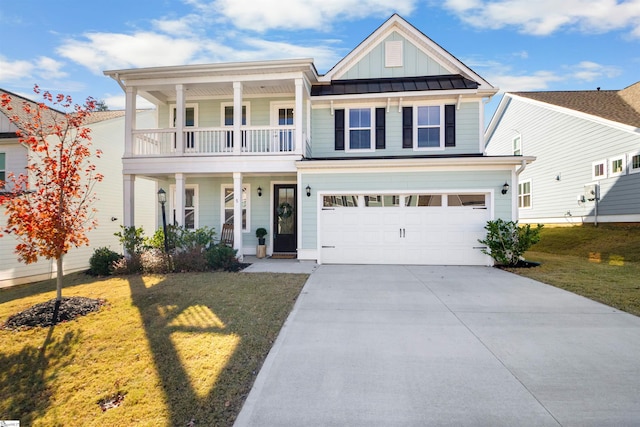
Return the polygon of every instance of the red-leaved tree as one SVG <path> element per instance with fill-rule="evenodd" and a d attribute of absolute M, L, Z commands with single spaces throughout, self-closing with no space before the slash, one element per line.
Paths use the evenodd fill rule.
<path fill-rule="evenodd" d="M 18 241 L 16 252 L 20 261 L 30 264 L 37 261 L 39 257 L 57 260 L 57 300 L 59 305 L 62 297 L 63 257 L 73 247 L 89 244 L 87 233 L 96 227 L 94 203 L 97 197 L 92 187 L 103 178 L 91 160 L 92 156 L 100 157 L 101 150 L 92 151 L 90 129 L 83 125 L 97 105 L 92 98 L 87 98 L 85 106 L 73 105 L 71 97 L 60 94 L 54 97 L 48 91 L 42 92 L 36 84 L 33 91 L 45 100 L 39 103 L 22 101 L 20 106 L 13 105 L 12 97 L 3 92 L 0 102 L 4 110 L 10 113 L 9 118 L 18 128 L 17 134 L 20 141 L 28 150 L 28 162 L 25 173 L 18 174 L 8 173 L 5 192 L 0 201 L 6 208 L 7 223 L 3 231 L 16 237 Z"/>

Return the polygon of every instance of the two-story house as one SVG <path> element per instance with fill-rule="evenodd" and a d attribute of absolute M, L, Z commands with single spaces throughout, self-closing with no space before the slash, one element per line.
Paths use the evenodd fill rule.
<path fill-rule="evenodd" d="M 168 193 L 168 220 L 192 228 L 211 226 L 219 230 L 225 222 L 234 224 L 234 244 L 239 256 L 255 253 L 255 229 L 262 226 L 268 230 L 268 254 L 292 254 L 303 260 L 315 260 L 320 263 L 491 264 L 477 240 L 485 236 L 485 221 L 497 218 L 512 219 L 518 203 L 512 190 L 519 170 L 534 158 L 518 156 L 486 156 L 483 152 L 484 102 L 498 90 L 397 14 L 392 16 L 324 75 L 319 75 L 311 59 L 209 64 L 106 71 L 126 92 L 125 153 L 123 157 L 125 224 L 136 225 L 134 183 L 138 177 L 152 179 Z M 151 129 L 137 125 L 134 113 L 138 95 L 156 105 L 157 125 Z"/>
<path fill-rule="evenodd" d="M 621 90 L 599 90 L 526 92 L 505 93 L 486 131 L 487 154 L 516 154 L 535 156 L 537 160 L 521 174 L 517 191 L 520 222 L 527 223 L 550 223 L 571 224 L 607 222 L 640 222 L 640 199 L 636 198 L 640 185 L 640 81 Z"/>
<path fill-rule="evenodd" d="M 121 252 L 121 245 L 114 233 L 119 232 L 122 221 L 123 200 L 122 179 L 122 158 L 124 142 L 124 111 L 93 112 L 84 124 L 91 130 L 93 148 L 100 148 L 103 153 L 101 157 L 91 159 L 98 171 L 104 175 L 104 180 L 94 186 L 98 199 L 94 206 L 97 210 L 96 217 L 99 226 L 88 234 L 90 246 L 72 248 L 63 259 L 64 274 L 89 269 L 89 259 L 97 247 L 110 247 L 113 251 Z M 11 97 L 12 111 L 0 106 L 0 180 L 5 181 L 10 173 L 18 175 L 26 172 L 26 166 L 30 160 L 27 147 L 20 142 L 16 132 L 18 128 L 8 119 L 15 114 L 25 120 L 29 118 L 22 111 L 23 102 L 35 107 L 36 102 L 5 90 L 0 89 L 0 94 L 5 93 Z M 0 239 L 0 288 L 55 277 L 57 273 L 55 260 L 40 259 L 35 263 L 27 265 L 18 261 L 15 249 L 18 240 L 11 234 L 4 234 Z M 140 200 L 136 209 L 139 214 L 139 225 L 146 229 L 155 228 L 155 183 L 141 179 L 136 183 Z M 153 123 L 156 113 L 150 110 L 138 112 L 138 123 Z M 0 206 L 0 227 L 6 225 L 5 208 Z M 50 110 L 62 120 L 64 114 L 62 111 Z M 6 188 L 0 188 L 0 192 L 8 190 L 8 183 Z"/>

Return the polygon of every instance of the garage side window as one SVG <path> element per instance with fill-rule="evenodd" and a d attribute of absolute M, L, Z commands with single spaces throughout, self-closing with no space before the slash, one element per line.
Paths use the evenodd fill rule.
<path fill-rule="evenodd" d="M 483 194 L 451 194 L 447 196 L 448 206 L 463 206 L 482 207 L 486 207 L 486 196 Z"/>
<path fill-rule="evenodd" d="M 323 207 L 358 207 L 358 196 L 354 195 L 325 195 L 323 198 Z"/>

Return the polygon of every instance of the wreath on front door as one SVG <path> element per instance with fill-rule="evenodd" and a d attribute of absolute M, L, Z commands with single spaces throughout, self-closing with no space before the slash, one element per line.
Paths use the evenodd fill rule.
<path fill-rule="evenodd" d="M 288 203 L 286 202 L 282 202 L 284 203 L 280 203 L 277 209 L 277 213 L 279 218 L 283 219 L 287 219 L 288 218 L 292 215 L 293 211 L 293 207 Z"/>

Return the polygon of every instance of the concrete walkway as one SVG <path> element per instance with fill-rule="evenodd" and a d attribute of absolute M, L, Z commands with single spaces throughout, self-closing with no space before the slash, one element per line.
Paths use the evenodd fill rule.
<path fill-rule="evenodd" d="M 492 268 L 476 267 L 386 266 L 321 266 L 312 274 L 260 372 L 235 425 L 239 427 L 248 426 L 634 426 L 640 425 L 640 318 L 622 312 L 550 286 Z"/>

